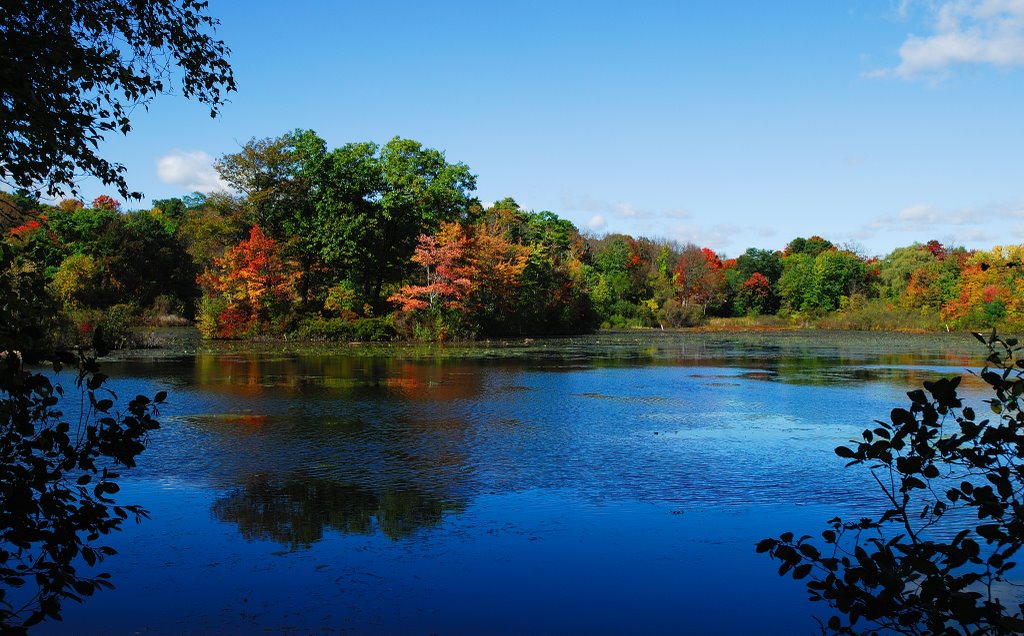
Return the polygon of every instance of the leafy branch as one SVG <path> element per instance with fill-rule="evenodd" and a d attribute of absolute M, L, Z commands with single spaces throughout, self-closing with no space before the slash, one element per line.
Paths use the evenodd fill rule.
<path fill-rule="evenodd" d="M 1014 634 L 1024 632 L 1024 604 L 1020 604 L 1015 557 L 1024 542 L 1024 414 L 1019 405 L 1024 386 L 1024 360 L 1016 339 L 1002 339 L 994 332 L 989 336 L 974 334 L 989 350 L 985 365 L 978 375 L 995 396 L 985 401 L 992 416 L 984 418 L 963 403 L 957 392 L 961 378 L 940 379 L 908 393 L 910 407 L 893 409 L 888 421 L 875 421 L 876 427 L 864 430 L 860 439 L 835 449 L 837 456 L 850 460 L 847 466 L 867 466 L 885 498 L 888 507 L 879 517 L 849 521 L 836 517 L 820 535 L 829 549 L 824 553 L 803 536 L 795 540 L 792 532 L 758 542 L 756 550 L 780 561 L 779 574 L 805 580 L 811 600 L 826 602 L 834 611 L 822 625 L 823 631 L 845 634 L 886 632 L 904 634 Z"/>

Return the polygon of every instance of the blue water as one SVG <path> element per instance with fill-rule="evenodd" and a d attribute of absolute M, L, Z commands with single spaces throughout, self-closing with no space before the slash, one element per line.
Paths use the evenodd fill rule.
<path fill-rule="evenodd" d="M 118 588 L 65 608 L 65 622 L 44 624 L 37 633 L 216 634 L 220 633 L 361 634 L 596 633 L 795 634 L 816 632 L 813 616 L 825 610 L 806 601 L 802 584 L 777 577 L 775 564 L 752 550 L 757 540 L 788 530 L 817 535 L 831 516 L 873 514 L 883 505 L 864 471 L 847 470 L 831 450 L 898 405 L 919 380 L 962 373 L 962 360 L 923 340 L 894 358 L 890 346 L 837 348 L 824 341 L 698 344 L 679 336 L 653 341 L 554 341 L 521 356 L 477 359 L 362 357 L 346 354 L 210 354 L 107 364 L 120 396 L 169 390 L 171 399 L 138 469 L 125 474 L 120 499 L 147 506 L 153 519 L 127 526 L 109 541 L 121 553 L 103 562 Z"/>

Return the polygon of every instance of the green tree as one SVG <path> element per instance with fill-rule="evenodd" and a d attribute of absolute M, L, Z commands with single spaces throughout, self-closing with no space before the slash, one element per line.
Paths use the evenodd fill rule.
<path fill-rule="evenodd" d="M 805 312 L 819 312 L 836 310 L 840 305 L 842 298 L 863 290 L 865 286 L 866 266 L 863 260 L 855 254 L 846 250 L 826 249 L 812 256 L 808 251 L 791 252 L 782 258 L 782 272 L 777 285 L 779 296 L 783 304 L 792 311 Z"/>
<path fill-rule="evenodd" d="M 782 258 L 783 270 L 777 285 L 778 293 L 783 305 L 792 311 L 807 311 L 815 308 L 811 292 L 814 286 L 814 257 L 801 252 L 797 252 Z"/>
<path fill-rule="evenodd" d="M 741 278 L 745 281 L 755 273 L 759 273 L 766 278 L 770 285 L 775 285 L 781 276 L 783 269 L 781 256 L 778 252 L 765 249 L 749 248 L 736 259 L 736 268 Z"/>
<path fill-rule="evenodd" d="M 896 248 L 882 259 L 879 265 L 879 278 L 883 286 L 882 295 L 891 301 L 897 303 L 901 302 L 913 275 L 919 270 L 926 267 L 937 259 L 920 243 L 915 243 L 909 246 Z"/>
<path fill-rule="evenodd" d="M 806 254 L 813 257 L 821 253 L 834 247 L 833 243 L 817 235 L 808 238 L 798 237 L 792 240 L 786 247 L 783 255 L 802 254 Z"/>
<path fill-rule="evenodd" d="M 735 310 L 740 314 L 752 312 L 763 314 L 769 314 L 778 311 L 780 300 L 776 291 L 776 287 L 783 272 L 783 265 L 780 253 L 770 250 L 754 248 L 749 248 L 738 257 L 734 268 L 726 270 L 726 277 L 735 301 Z M 764 280 L 753 276 L 758 273 Z M 767 288 L 762 284 L 767 282 Z"/>
<path fill-rule="evenodd" d="M 207 14 L 205 0 L 154 0 L 142 3 L 123 0 L 4 0 L 0 14 L 0 180 L 14 187 L 41 190 L 54 197 L 66 188 L 76 192 L 76 176 L 84 172 L 116 187 L 123 197 L 142 198 L 138 193 L 131 193 L 124 177 L 124 166 L 97 155 L 96 146 L 110 132 L 128 133 L 131 129 L 130 114 L 140 105 L 147 106 L 157 94 L 167 93 L 176 82 L 183 96 L 209 105 L 213 116 L 217 116 L 226 95 L 236 87 L 227 57 L 230 49 L 212 35 L 218 22 Z"/>
<path fill-rule="evenodd" d="M 815 258 L 813 274 L 813 284 L 810 301 L 814 308 L 825 311 L 831 311 L 840 307 L 841 299 L 863 290 L 866 271 L 865 262 L 853 252 L 831 249 L 820 252 Z"/>
<path fill-rule="evenodd" d="M 314 171 L 316 163 L 326 152 L 326 143 L 312 131 L 297 129 L 276 138 L 253 139 L 246 143 L 239 152 L 225 155 L 215 162 L 215 168 L 222 179 L 245 196 L 244 202 L 251 214 L 250 222 L 260 226 L 275 240 L 286 241 L 293 235 L 300 235 L 310 228 L 313 212 L 310 173 Z"/>
<path fill-rule="evenodd" d="M 853 522 L 836 517 L 821 534 L 825 546 L 818 548 L 807 535 L 797 538 L 790 532 L 760 541 L 756 548 L 780 562 L 779 574 L 806 580 L 810 599 L 826 603 L 835 613 L 822 625 L 832 633 L 961 634 L 1024 634 L 1024 606 L 1013 586 L 1019 575 L 1014 558 L 1024 543 L 1024 460 L 1024 413 L 1020 399 L 1024 389 L 1024 362 L 1021 348 L 1014 339 L 1000 339 L 993 333 L 990 338 L 975 334 L 990 350 L 985 368 L 978 374 L 992 392 L 985 408 L 978 411 L 964 404 L 957 391 L 961 378 L 937 380 L 909 393 L 910 407 L 893 409 L 888 421 L 878 421 L 849 445 L 834 449 L 850 466 L 865 467 L 876 481 L 885 511 Z"/>
<path fill-rule="evenodd" d="M 326 154 L 304 172 L 311 179 L 316 192 L 314 221 L 305 233 L 326 265 L 335 268 L 353 282 L 366 302 L 378 309 L 384 309 L 382 293 L 385 284 L 400 282 L 410 270 L 410 257 L 420 235 L 436 233 L 442 222 L 468 221 L 474 199 L 469 195 L 475 188 L 475 178 L 464 163 L 448 163 L 440 151 L 424 147 L 416 141 L 395 137 L 381 148 L 371 143 L 349 144 Z"/>

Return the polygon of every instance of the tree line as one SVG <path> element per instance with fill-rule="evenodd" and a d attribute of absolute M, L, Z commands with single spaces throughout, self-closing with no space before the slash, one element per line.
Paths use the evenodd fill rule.
<path fill-rule="evenodd" d="M 66 341 L 87 337 L 97 325 L 126 345 L 139 319 L 154 324 L 197 324 L 206 338 L 297 337 L 313 339 L 376 340 L 398 337 L 430 340 L 501 336 L 585 333 L 601 327 L 687 328 L 718 318 L 748 318 L 741 325 L 924 329 L 1020 329 L 1024 324 L 1024 246 L 997 247 L 984 251 L 944 246 L 936 241 L 900 247 L 880 259 L 817 236 L 793 238 L 780 250 L 750 248 L 732 259 L 700 245 L 619 234 L 589 236 L 553 212 L 524 210 L 510 197 L 484 207 L 473 195 L 476 178 L 464 163 L 450 163 L 442 152 L 398 136 L 385 144 L 352 143 L 333 149 L 311 130 L 296 130 L 275 138 L 255 139 L 215 163 L 216 170 L 237 194 L 194 195 L 153 201 L 150 209 L 124 212 L 119 201 L 104 194 L 89 204 L 71 198 L 48 206 L 24 192 L 0 196 L 7 268 L 32 281 L 58 317 L 50 327 Z"/>

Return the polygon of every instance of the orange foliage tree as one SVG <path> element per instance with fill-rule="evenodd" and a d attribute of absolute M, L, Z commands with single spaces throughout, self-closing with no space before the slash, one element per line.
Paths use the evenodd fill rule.
<path fill-rule="evenodd" d="M 279 243 L 264 233 L 259 226 L 252 226 L 249 238 L 225 250 L 223 257 L 213 259 L 212 267 L 199 276 L 198 282 L 204 291 L 206 298 L 200 325 L 205 335 L 228 338 L 251 333 L 264 327 L 274 331 L 281 331 L 294 302 L 298 299 L 295 289 L 301 275 L 294 263 L 283 259 Z"/>
<path fill-rule="evenodd" d="M 470 305 L 477 316 L 507 316 L 517 310 L 517 291 L 531 251 L 529 247 L 509 241 L 498 226 L 491 224 L 482 224 L 476 226 L 469 248 L 470 257 L 475 266 L 475 284 L 472 291 Z"/>
<path fill-rule="evenodd" d="M 943 317 L 955 326 L 962 328 L 983 328 L 1005 325 L 1015 328 L 1024 325 L 1024 271 L 1024 245 L 1007 247 L 998 246 L 989 251 L 977 251 L 967 259 L 961 270 L 957 297 L 945 304 L 942 313 Z"/>
<path fill-rule="evenodd" d="M 435 236 L 421 235 L 412 261 L 424 267 L 425 285 L 405 285 L 388 299 L 404 314 L 426 314 L 427 322 L 432 321 L 433 336 L 444 339 L 454 330 L 469 336 L 479 328 L 480 320 L 495 314 L 515 311 L 515 291 L 518 287 L 530 252 L 529 248 L 508 240 L 500 226 L 483 223 L 467 231 L 460 223 L 443 223 Z"/>
<path fill-rule="evenodd" d="M 443 224 L 435 236 L 420 235 L 412 261 L 424 267 L 426 285 L 404 285 L 399 292 L 388 298 L 389 302 L 395 303 L 405 312 L 446 309 L 467 310 L 466 301 L 473 287 L 477 269 L 468 257 L 467 251 L 470 241 L 462 225 L 456 222 Z"/>
<path fill-rule="evenodd" d="M 767 278 L 759 272 L 754 272 L 747 280 L 742 283 L 736 297 L 737 309 L 743 312 L 757 314 L 764 314 L 769 312 L 774 299 L 772 287 Z"/>

